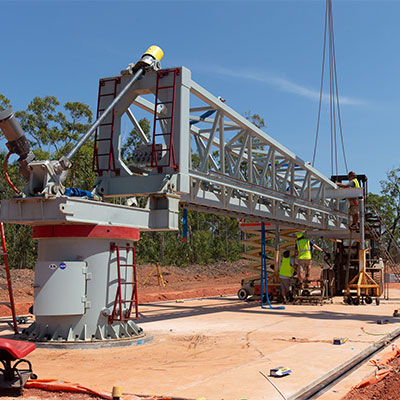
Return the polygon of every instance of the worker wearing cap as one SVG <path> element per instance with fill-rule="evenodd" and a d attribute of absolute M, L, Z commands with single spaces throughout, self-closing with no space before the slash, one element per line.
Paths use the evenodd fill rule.
<path fill-rule="evenodd" d="M 297 239 L 296 243 L 297 257 L 297 263 L 299 266 L 299 271 L 298 276 L 301 286 L 305 275 L 306 280 L 308 280 L 310 272 L 312 256 L 312 250 L 313 248 L 321 252 L 324 252 L 321 248 L 311 241 L 305 238 L 303 232 L 296 232 Z"/>
<path fill-rule="evenodd" d="M 281 261 L 281 264 L 279 273 L 279 277 L 281 292 L 283 298 L 283 302 L 286 303 L 287 299 L 287 295 L 290 291 L 290 279 L 293 275 L 293 270 L 296 265 L 294 257 L 290 257 L 290 251 L 286 250 L 283 254 Z"/>
<path fill-rule="evenodd" d="M 358 199 L 356 198 L 350 198 L 349 201 L 349 215 L 351 215 L 352 219 L 352 223 L 351 228 L 354 229 L 358 229 L 359 225 L 358 223 L 359 221 L 359 208 Z M 352 187 L 360 188 L 360 184 L 354 171 L 350 171 L 348 174 L 348 178 L 349 182 L 348 184 L 338 183 L 337 184 L 339 187 L 344 188 L 354 188 Z"/>

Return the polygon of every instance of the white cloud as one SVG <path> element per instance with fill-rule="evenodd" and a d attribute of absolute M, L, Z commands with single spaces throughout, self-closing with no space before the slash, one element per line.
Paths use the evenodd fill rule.
<path fill-rule="evenodd" d="M 223 76 L 255 81 L 261 83 L 274 87 L 283 92 L 292 93 L 318 102 L 320 95 L 319 91 L 307 88 L 291 81 L 268 73 L 262 73 L 254 71 L 245 70 L 243 71 L 237 71 L 219 66 L 214 66 L 213 72 Z M 361 99 L 351 97 L 343 96 L 339 94 L 340 105 L 352 105 L 356 106 L 367 105 L 367 102 Z M 329 95 L 325 93 L 323 95 L 323 102 L 329 102 Z"/>

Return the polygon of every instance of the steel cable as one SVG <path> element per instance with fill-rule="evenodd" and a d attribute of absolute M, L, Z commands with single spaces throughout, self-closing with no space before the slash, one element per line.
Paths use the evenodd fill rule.
<path fill-rule="evenodd" d="M 338 135 L 340 135 L 341 146 L 346 174 L 348 169 L 343 136 L 342 121 L 340 107 L 338 84 L 335 50 L 334 35 L 332 0 L 326 0 L 325 16 L 324 37 L 322 65 L 320 91 L 318 112 L 316 132 L 312 162 L 312 166 L 315 166 L 316 155 L 318 143 L 322 103 L 326 52 L 328 51 L 329 77 L 329 85 L 330 91 L 329 102 L 330 124 L 331 158 L 331 174 L 333 175 L 335 170 L 337 176 L 338 174 Z M 326 48 L 327 36 L 328 31 L 328 50 Z"/>
<path fill-rule="evenodd" d="M 321 108 L 323 93 L 324 70 L 325 64 L 326 43 L 327 21 L 327 7 L 325 10 L 325 18 L 324 39 L 323 49 L 322 64 L 322 68 L 321 77 L 320 92 L 319 103 L 318 114 L 316 132 L 316 136 L 315 140 L 313 156 L 312 165 L 314 167 L 316 155 L 317 146 L 318 140 L 319 128 L 320 122 Z"/>

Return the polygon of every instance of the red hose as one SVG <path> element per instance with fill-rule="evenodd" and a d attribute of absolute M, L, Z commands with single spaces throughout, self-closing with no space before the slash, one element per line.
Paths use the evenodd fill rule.
<path fill-rule="evenodd" d="M 10 156 L 13 153 L 9 152 L 5 158 L 4 163 L 4 171 L 5 177 L 9 185 L 13 190 L 15 192 L 18 194 L 22 194 L 21 193 L 16 187 L 11 180 L 8 174 L 8 160 Z"/>
<path fill-rule="evenodd" d="M 17 319 L 14 299 L 11 280 L 9 268 L 8 263 L 8 259 L 6 242 L 5 237 L 4 227 L 2 222 L 0 222 L 0 230 L 1 244 L 3 253 L 4 263 L 6 274 L 7 284 L 9 295 L 11 311 L 12 312 L 13 326 L 15 334 L 18 334 Z"/>

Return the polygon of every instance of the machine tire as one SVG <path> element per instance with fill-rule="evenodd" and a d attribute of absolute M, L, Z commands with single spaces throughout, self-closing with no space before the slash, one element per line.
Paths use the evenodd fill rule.
<path fill-rule="evenodd" d="M 309 290 L 308 289 L 304 289 L 302 292 L 302 296 L 310 296 L 311 294 Z"/>
<path fill-rule="evenodd" d="M 241 300 L 246 300 L 249 294 L 245 288 L 240 288 L 237 294 L 237 295 L 240 301 Z"/>
<path fill-rule="evenodd" d="M 347 304 L 349 305 L 353 305 L 353 299 L 351 295 L 348 295 L 346 299 Z"/>
<path fill-rule="evenodd" d="M 379 298 L 375 298 L 376 305 L 379 306 L 380 304 L 380 299 Z"/>
<path fill-rule="evenodd" d="M 364 299 L 366 304 L 371 304 L 373 300 L 372 299 L 371 297 L 367 295 Z"/>
<path fill-rule="evenodd" d="M 33 373 L 30 374 L 30 379 L 38 379 L 38 378 L 37 374 Z"/>
<path fill-rule="evenodd" d="M 353 298 L 353 305 L 357 305 L 356 306 L 360 304 L 360 298 L 357 296 Z"/>

